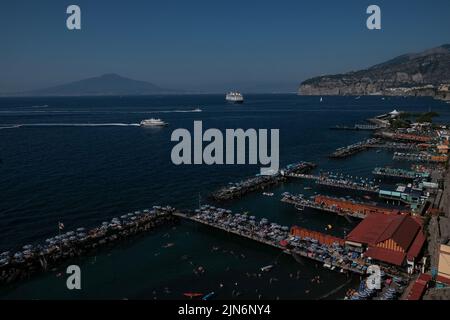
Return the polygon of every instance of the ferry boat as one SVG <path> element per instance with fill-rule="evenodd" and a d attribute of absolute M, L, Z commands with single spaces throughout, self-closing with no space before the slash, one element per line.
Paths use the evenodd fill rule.
<path fill-rule="evenodd" d="M 140 122 L 140 126 L 144 127 L 157 126 L 164 126 L 168 125 L 168 124 L 160 119 L 150 118 L 152 119 L 146 119 Z"/>
<path fill-rule="evenodd" d="M 234 103 L 243 103 L 244 101 L 243 95 L 241 93 L 237 92 L 234 92 L 232 91 L 226 94 L 226 101 Z"/>

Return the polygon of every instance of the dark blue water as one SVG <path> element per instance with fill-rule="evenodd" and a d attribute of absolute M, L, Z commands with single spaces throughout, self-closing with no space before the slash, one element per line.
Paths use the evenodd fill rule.
<path fill-rule="evenodd" d="M 0 251 L 47 238 L 57 233 L 57 221 L 63 221 L 67 229 L 92 226 L 120 214 L 157 205 L 170 205 L 180 208 L 196 208 L 199 192 L 204 199 L 213 190 L 227 183 L 259 173 L 259 166 L 242 165 L 224 166 L 189 165 L 175 166 L 170 160 L 172 130 L 184 127 L 192 131 L 194 120 L 202 120 L 204 129 L 211 128 L 255 128 L 280 129 L 280 157 L 281 165 L 303 160 L 317 162 L 319 169 L 340 171 L 354 175 L 369 177 L 374 166 L 393 164 L 391 152 L 368 151 L 345 160 L 331 160 L 326 157 L 335 149 L 367 138 L 368 132 L 340 131 L 328 130 L 331 126 L 360 124 L 369 117 L 396 109 L 407 111 L 438 111 L 442 122 L 450 120 L 447 104 L 427 98 L 399 98 L 363 97 L 357 100 L 351 97 L 325 97 L 322 103 L 315 97 L 300 97 L 293 95 L 247 95 L 245 105 L 228 105 L 220 95 L 194 95 L 186 96 L 64 98 L 0 98 Z M 302 265 L 272 249 L 183 221 L 173 228 L 165 228 L 114 248 L 74 262 L 82 265 L 83 291 L 74 293 L 65 289 L 65 278 L 57 276 L 61 269 L 9 287 L 0 294 L 3 298 L 131 298 L 158 299 L 183 298 L 182 293 L 187 291 L 218 292 L 218 298 L 230 298 L 232 290 L 242 292 L 241 298 L 257 298 L 260 293 L 264 298 L 299 299 L 320 298 L 338 286 L 348 282 L 346 276 L 324 270 L 308 260 Z M 308 194 L 318 192 L 331 194 L 329 190 L 304 190 L 309 183 L 300 181 L 284 184 L 274 189 L 274 198 L 255 194 L 224 205 L 235 210 L 249 211 L 253 214 L 287 225 L 299 224 L 322 232 L 327 224 L 334 226 L 330 233 L 341 236 L 355 225 L 335 216 L 307 211 L 301 214 L 291 207 L 280 202 L 280 194 L 285 191 Z M 132 125 L 151 117 L 161 118 L 171 124 L 165 128 L 143 128 Z M 277 267 L 269 274 L 254 278 L 260 267 L 277 262 Z M 200 264 L 208 271 L 202 276 L 195 276 L 191 270 Z M 317 274 L 323 279 L 322 284 L 312 284 L 310 279 Z M 161 246 L 169 242 L 175 243 L 174 247 L 165 249 Z M 342 290 L 330 298 L 342 297 Z M 203 112 L 190 112 L 199 106 Z M 95 126 L 112 122 L 114 126 Z M 212 246 L 219 246 L 220 250 L 212 252 Z"/>

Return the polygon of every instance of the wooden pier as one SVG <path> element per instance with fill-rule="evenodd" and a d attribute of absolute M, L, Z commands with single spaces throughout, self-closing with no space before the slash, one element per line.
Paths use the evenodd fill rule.
<path fill-rule="evenodd" d="M 338 261 L 336 262 L 323 260 L 319 256 L 313 255 L 308 251 L 293 247 L 287 247 L 275 242 L 264 239 L 254 234 L 250 234 L 244 231 L 240 231 L 233 228 L 227 228 L 215 223 L 212 223 L 178 211 L 173 213 L 177 217 L 195 222 L 203 225 L 242 237 L 281 250 L 286 254 L 297 256 L 294 258 L 302 257 L 307 258 L 325 265 L 329 265 L 329 269 L 333 267 L 337 269 L 336 271 L 348 271 L 360 274 L 365 274 L 362 268 L 353 267 L 350 263 L 344 264 Z M 358 261 L 359 266 L 368 266 L 368 264 Z M 291 235 L 286 231 L 286 239 Z M 336 258 L 341 258 L 340 256 Z"/>

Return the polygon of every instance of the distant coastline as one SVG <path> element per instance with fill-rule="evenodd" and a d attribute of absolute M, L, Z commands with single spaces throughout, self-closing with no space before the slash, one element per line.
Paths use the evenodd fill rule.
<path fill-rule="evenodd" d="M 450 100 L 450 45 L 443 45 L 436 48 L 430 49 L 418 54 L 406 54 L 388 61 L 363 70 L 340 74 L 315 77 L 302 82 L 298 90 L 298 94 L 303 95 L 348 95 L 352 96 L 371 95 L 396 96 L 427 96 L 443 100 Z"/>

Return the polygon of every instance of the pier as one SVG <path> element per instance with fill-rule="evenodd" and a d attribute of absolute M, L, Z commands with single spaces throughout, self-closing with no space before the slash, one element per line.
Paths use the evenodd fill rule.
<path fill-rule="evenodd" d="M 237 183 L 231 183 L 227 186 L 221 188 L 210 195 L 210 198 L 215 201 L 225 201 L 239 198 L 249 193 L 259 190 L 263 190 L 267 188 L 272 187 L 282 182 L 286 181 L 287 178 L 293 174 L 304 174 L 316 167 L 316 164 L 308 162 L 299 162 L 301 163 L 292 164 L 273 175 L 258 175 Z"/>
<path fill-rule="evenodd" d="M 380 189 L 378 185 L 376 185 L 372 182 L 357 181 L 353 181 L 348 179 L 337 179 L 325 177 L 320 179 L 316 180 L 316 184 L 323 186 L 344 189 L 358 191 L 369 193 L 378 193 Z"/>
<path fill-rule="evenodd" d="M 375 184 L 375 182 L 367 179 L 354 180 L 353 177 L 345 176 L 341 174 L 337 174 L 326 172 L 319 175 L 302 174 L 298 174 L 292 173 L 285 176 L 292 178 L 296 178 L 308 180 L 313 180 L 317 185 L 336 188 L 357 191 L 369 193 L 378 193 L 380 189 L 378 185 Z"/>
<path fill-rule="evenodd" d="M 101 248 L 142 233 L 148 232 L 159 226 L 176 220 L 176 216 L 172 215 L 174 209 L 168 206 L 166 207 L 155 206 L 152 210 L 137 211 L 133 213 L 129 213 L 113 219 L 108 222 L 104 222 L 99 226 L 86 231 L 85 228 L 79 228 L 74 231 L 65 232 L 48 239 L 44 243 L 24 245 L 22 249 L 15 252 L 3 252 L 0 256 L 0 284 L 6 284 L 28 278 L 33 274 L 51 269 L 72 258 L 85 255 L 94 250 Z"/>
<path fill-rule="evenodd" d="M 314 196 L 310 199 L 306 199 L 301 195 L 293 195 L 289 193 L 284 193 L 281 201 L 295 206 L 299 210 L 304 210 L 304 208 L 308 208 L 331 213 L 346 217 L 352 217 L 360 219 L 364 219 L 370 214 L 374 213 L 393 214 L 399 214 L 403 212 L 398 211 L 400 210 L 381 207 L 374 205 L 351 200 L 319 195 Z"/>
<path fill-rule="evenodd" d="M 258 221 L 254 216 L 248 216 L 244 214 L 232 214 L 232 211 L 205 205 L 196 210 L 194 214 L 188 214 L 180 212 L 174 212 L 173 215 L 188 220 L 244 238 L 281 250 L 285 253 L 292 255 L 296 260 L 300 257 L 307 258 L 320 263 L 326 268 L 342 272 L 350 271 L 359 274 L 363 274 L 366 272 L 369 262 L 364 259 L 360 258 L 360 253 L 356 252 L 352 252 L 349 248 L 345 247 L 345 240 L 317 232 L 297 227 L 290 228 L 273 223 L 264 218 Z"/>
<path fill-rule="evenodd" d="M 403 141 L 409 141 L 421 143 L 427 143 L 431 141 L 433 137 L 422 135 L 405 133 L 395 132 L 386 131 L 383 131 L 375 133 L 376 136 L 381 137 L 387 139 Z"/>
<path fill-rule="evenodd" d="M 371 138 L 345 147 L 339 148 L 334 152 L 330 155 L 330 158 L 345 158 L 365 150 L 369 148 L 372 144 L 373 145 L 380 143 L 380 139 L 375 138 Z"/>
<path fill-rule="evenodd" d="M 369 148 L 377 148 L 391 150 L 404 150 L 415 151 L 419 150 L 419 148 L 418 144 L 414 143 L 391 142 L 390 142 L 385 143 L 368 145 Z"/>
<path fill-rule="evenodd" d="M 308 208 L 330 213 L 336 214 L 340 216 L 355 217 L 353 218 L 363 219 L 367 216 L 364 212 L 348 210 L 345 210 L 335 205 L 328 205 L 318 202 L 320 201 L 306 199 L 300 195 L 296 196 L 288 193 L 284 193 L 281 201 L 285 203 L 291 204 L 295 206 L 295 208 L 302 211 L 306 208 Z"/>
<path fill-rule="evenodd" d="M 402 169 L 390 168 L 382 168 L 378 167 L 373 170 L 373 175 L 383 177 L 391 178 L 395 178 L 407 180 L 424 179 L 428 179 L 431 175 L 427 172 L 422 172 L 410 171 Z"/>
<path fill-rule="evenodd" d="M 405 153 L 395 152 L 393 159 L 403 161 L 433 163 L 444 163 L 447 161 L 448 157 L 445 155 L 437 155 L 426 153 Z"/>
<path fill-rule="evenodd" d="M 370 131 L 381 129 L 383 127 L 377 126 L 379 125 L 367 124 L 356 124 L 353 126 L 342 126 L 338 125 L 329 129 L 334 130 L 344 130 L 357 131 L 361 130 Z"/>

